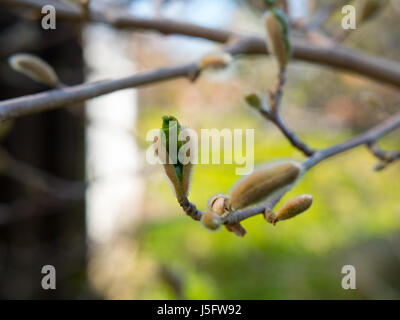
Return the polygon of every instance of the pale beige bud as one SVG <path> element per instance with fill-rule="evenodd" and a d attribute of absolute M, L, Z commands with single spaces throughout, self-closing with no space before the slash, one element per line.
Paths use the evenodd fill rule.
<path fill-rule="evenodd" d="M 237 210 L 243 208 L 261 201 L 284 188 L 288 187 L 295 183 L 295 182 L 301 173 L 301 165 L 295 162 L 281 162 L 257 171 L 240 181 L 233 190 L 231 194 L 228 207 L 232 210 Z"/>
<path fill-rule="evenodd" d="M 198 65 L 198 69 L 202 70 L 208 68 L 212 68 L 217 69 L 224 68 L 229 65 L 232 61 L 232 56 L 226 53 L 211 53 L 213 54 L 208 54 L 203 57 L 199 62 Z"/>
<path fill-rule="evenodd" d="M 205 226 L 207 229 L 212 230 L 217 230 L 221 227 L 222 223 L 221 219 L 219 215 L 212 211 L 208 211 L 204 213 L 203 213 L 200 221 L 204 227 Z"/>
<path fill-rule="evenodd" d="M 289 201 L 282 206 L 276 214 L 276 219 L 273 221 L 274 225 L 277 221 L 286 220 L 292 218 L 301 213 L 309 209 L 312 204 L 313 198 L 311 195 L 301 195 Z"/>
<path fill-rule="evenodd" d="M 13 69 L 22 73 L 29 77 L 36 82 L 43 83 L 51 87 L 59 87 L 60 83 L 57 75 L 53 68 L 47 63 L 38 57 L 30 54 L 13 54 L 9 59 L 9 64 Z"/>
<path fill-rule="evenodd" d="M 288 24 L 285 18 L 284 13 L 279 10 L 274 9 L 268 12 L 264 15 L 264 19 L 266 31 L 267 39 L 267 44 L 268 48 L 272 54 L 274 54 L 281 68 L 285 67 L 288 61 L 290 54 L 290 45 L 288 35 Z"/>

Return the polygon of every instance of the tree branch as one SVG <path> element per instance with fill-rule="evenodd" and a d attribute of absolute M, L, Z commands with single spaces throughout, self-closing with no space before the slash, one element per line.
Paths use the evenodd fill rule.
<path fill-rule="evenodd" d="M 353 72 L 400 88 L 400 63 L 386 59 L 366 54 L 356 50 L 344 48 L 343 46 L 337 45 L 333 47 L 319 47 L 314 45 L 307 41 L 295 38 L 291 40 L 293 51 L 293 58 L 296 59 Z M 112 12 L 104 13 L 91 10 L 90 17 L 90 21 L 105 23 L 120 28 L 134 30 L 150 30 L 159 32 L 163 34 L 178 34 L 193 37 L 197 37 L 221 43 L 225 43 L 234 38 L 246 38 L 246 44 L 242 46 L 240 54 L 268 54 L 264 38 L 256 36 L 245 36 L 241 34 L 220 29 L 203 27 L 188 23 L 180 22 L 168 19 L 146 19 L 134 17 L 125 13 L 112 14 Z M 60 5 L 55 3 L 58 16 L 80 21 L 83 21 L 84 15 L 83 11 L 76 7 L 75 10 Z M 43 5 L 47 4 L 47 0 L 2 0 L 3 3 L 16 6 L 28 6 L 37 10 L 41 9 Z"/>
<path fill-rule="evenodd" d="M 316 151 L 310 158 L 303 162 L 304 170 L 306 172 L 324 160 L 359 146 L 367 144 L 378 139 L 388 133 L 400 127 L 400 113 L 397 113 L 385 121 L 375 127 L 360 135 L 342 143 L 340 143 L 322 150 Z M 225 223 L 230 225 L 238 223 L 253 216 L 264 213 L 268 207 L 271 211 L 285 193 L 276 196 L 268 200 L 266 204 L 234 212 L 229 216 Z"/>
<path fill-rule="evenodd" d="M 291 144 L 305 155 L 309 156 L 313 155 L 314 151 L 310 148 L 290 129 L 286 126 L 282 120 L 279 112 L 280 108 L 281 100 L 283 92 L 283 87 L 286 81 L 285 76 L 285 69 L 281 69 L 279 73 L 277 83 L 274 89 L 269 92 L 269 103 L 270 104 L 266 105 L 265 101 L 259 101 L 262 105 L 257 109 L 262 116 L 276 125 L 279 130 L 281 131 Z"/>
<path fill-rule="evenodd" d="M 366 145 L 378 139 L 388 133 L 400 127 L 400 112 L 399 112 L 380 124 L 360 135 L 344 142 L 315 152 L 310 158 L 303 162 L 304 172 L 306 172 L 324 160 L 362 145 Z M 264 214 L 267 208 L 271 211 L 273 210 L 275 206 L 285 194 L 287 190 L 270 198 L 265 204 L 247 209 L 236 211 L 231 213 L 223 223 L 227 225 L 233 225 L 259 214 Z M 195 205 L 186 198 L 180 202 L 180 205 L 191 218 L 197 221 L 201 219 L 201 215 L 205 213 L 197 209 Z"/>
<path fill-rule="evenodd" d="M 153 71 L 140 73 L 132 76 L 114 80 L 106 80 L 62 88 L 16 98 L 5 100 L 0 103 L 0 121 L 19 117 L 30 114 L 37 113 L 62 107 L 116 91 L 128 88 L 132 88 L 149 84 L 181 77 L 189 77 L 198 66 L 195 64 L 182 65 L 184 66 L 163 68 Z"/>

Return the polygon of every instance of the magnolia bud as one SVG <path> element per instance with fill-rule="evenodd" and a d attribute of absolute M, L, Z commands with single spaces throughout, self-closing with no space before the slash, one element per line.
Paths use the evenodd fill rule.
<path fill-rule="evenodd" d="M 288 187 L 295 183 L 301 172 L 301 165 L 295 162 L 281 162 L 257 171 L 240 181 L 234 189 L 231 194 L 228 206 L 231 210 L 237 210 L 261 201 L 284 188 Z"/>
<path fill-rule="evenodd" d="M 232 56 L 226 53 L 212 53 L 214 54 L 209 54 L 204 56 L 199 62 L 198 65 L 198 69 L 202 70 L 208 68 L 213 68 L 215 69 L 224 68 L 232 62 Z"/>
<path fill-rule="evenodd" d="M 219 215 L 212 211 L 208 211 L 202 214 L 200 222 L 208 229 L 211 230 L 218 230 L 222 224 L 222 223 L 221 219 Z"/>
<path fill-rule="evenodd" d="M 8 60 L 11 67 L 15 70 L 24 74 L 29 77 L 36 82 L 43 83 L 51 87 L 59 87 L 60 83 L 57 75 L 53 68 L 47 63 L 38 57 L 30 54 L 14 54 Z"/>
<path fill-rule="evenodd" d="M 264 14 L 264 20 L 266 29 L 267 39 L 267 46 L 272 54 L 274 54 L 281 68 L 285 67 L 289 58 L 291 50 L 290 46 L 289 37 L 289 27 L 287 19 L 283 11 L 279 9 L 273 9 Z"/>
<path fill-rule="evenodd" d="M 257 109 L 261 109 L 262 107 L 262 101 L 258 94 L 254 93 L 250 93 L 244 97 L 244 99 L 248 105 L 249 104 L 252 107 Z"/>
<path fill-rule="evenodd" d="M 309 209 L 312 204 L 313 198 L 311 195 L 301 195 L 289 201 L 282 206 L 276 214 L 276 219 L 273 221 L 274 225 L 277 221 L 286 220 L 292 218 L 297 215 Z"/>
<path fill-rule="evenodd" d="M 165 137 L 164 141 L 159 136 L 154 139 L 156 153 L 161 160 L 166 174 L 172 184 L 177 198 L 182 199 L 187 196 L 189 189 L 191 174 L 193 166 L 190 161 L 186 164 L 181 163 L 178 158 L 176 163 L 172 163 L 170 156 L 170 133 L 174 134 L 171 138 L 176 139 L 177 157 L 180 149 L 184 144 L 183 142 L 178 139 L 183 128 L 175 117 L 169 116 L 162 116 L 163 122 L 161 130 L 161 134 Z"/>

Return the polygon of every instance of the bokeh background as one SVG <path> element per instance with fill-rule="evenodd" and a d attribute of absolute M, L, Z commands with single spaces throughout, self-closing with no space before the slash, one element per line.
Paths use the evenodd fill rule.
<path fill-rule="evenodd" d="M 275 127 L 250 110 L 241 98 L 250 91 L 264 91 L 273 86 L 277 70 L 274 60 L 265 56 L 247 56 L 236 59 L 227 70 L 206 72 L 194 83 L 182 80 L 122 91 L 88 101 L 84 107 L 78 105 L 1 124 L 0 187 L 0 298 L 206 299 L 400 299 L 400 167 L 396 162 L 379 173 L 372 170 L 376 160 L 364 146 L 326 161 L 311 170 L 281 202 L 304 193 L 312 194 L 315 200 L 311 209 L 297 218 L 272 226 L 259 216 L 246 220 L 243 224 L 248 232 L 244 239 L 222 230 L 212 234 L 186 216 L 179 207 L 160 166 L 147 164 L 145 154 L 150 143 L 145 139 L 149 130 L 160 127 L 162 115 L 175 115 L 183 125 L 199 131 L 203 128 L 255 129 L 255 166 L 279 159 L 303 159 Z M 70 85 L 98 79 L 114 78 L 164 66 L 190 62 L 222 47 L 205 40 L 111 29 L 101 24 L 78 25 L 68 20 L 57 21 L 57 31 L 42 31 L 36 10 L 3 6 L 0 10 L 0 95 L 2 100 L 48 89 L 10 70 L 6 60 L 10 54 L 21 51 L 37 54 L 54 66 L 63 81 Z M 352 74 L 294 60 L 289 66 L 282 107 L 283 115 L 289 126 L 314 148 L 322 148 L 345 140 L 373 126 L 399 108 L 400 96 L 398 89 Z M 205 0 L 135 1 L 103 1 L 91 1 L 107 10 L 117 7 L 139 17 L 166 17 L 201 25 L 263 35 L 262 1 Z M 394 60 L 400 60 L 399 2 L 395 0 L 387 3 L 375 16 L 345 38 L 343 45 Z M 217 193 L 227 193 L 240 176 L 235 175 L 236 165 L 200 165 L 195 166 L 189 198 L 201 209 L 205 209 L 207 200 Z M 331 5 L 333 1 L 289 0 L 291 16 L 308 20 L 320 6 Z M 57 290 L 44 291 L 40 286 L 42 265 L 53 264 L 57 270 Z M 357 269 L 357 290 L 343 290 L 341 268 L 349 263 Z M 340 31 L 340 6 L 322 26 L 334 35 Z M 400 149 L 398 130 L 379 141 L 386 149 Z M 294 30 L 293 36 L 302 36 Z"/>

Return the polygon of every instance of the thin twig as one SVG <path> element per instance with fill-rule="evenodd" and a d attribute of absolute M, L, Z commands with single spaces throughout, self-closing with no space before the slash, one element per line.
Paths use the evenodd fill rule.
<path fill-rule="evenodd" d="M 178 201 L 185 213 L 193 219 L 197 221 L 199 221 L 200 220 L 203 213 L 202 211 L 198 210 L 196 206 L 192 203 L 189 201 L 187 197 L 184 198 L 179 200 Z"/>
<path fill-rule="evenodd" d="M 383 161 L 387 163 L 390 163 L 400 159 L 400 150 L 398 151 L 386 151 L 382 149 L 378 146 L 376 142 L 372 142 L 367 144 L 368 149 L 369 149 L 374 156 Z"/>
<path fill-rule="evenodd" d="M 265 105 L 263 101 L 260 102 L 264 105 L 257 109 L 262 116 L 276 125 L 292 145 L 308 157 L 313 155 L 315 151 L 308 147 L 306 143 L 301 140 L 292 130 L 287 127 L 281 118 L 279 111 L 283 92 L 283 87 L 285 83 L 286 79 L 285 74 L 285 70 L 284 68 L 280 70 L 278 77 L 277 82 L 273 90 L 269 90 L 269 104 Z"/>

